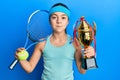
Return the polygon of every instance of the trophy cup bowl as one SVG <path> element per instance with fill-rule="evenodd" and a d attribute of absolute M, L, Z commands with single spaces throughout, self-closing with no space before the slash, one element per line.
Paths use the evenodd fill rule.
<path fill-rule="evenodd" d="M 94 40 L 94 37 L 96 33 L 96 26 L 94 22 L 94 28 L 91 27 L 84 19 L 84 17 L 81 17 L 80 22 L 79 26 L 78 24 L 76 31 L 77 29 L 76 34 L 77 32 L 77 37 L 79 42 L 84 48 L 84 50 L 89 46 L 91 45 L 93 40 Z M 89 58 L 83 55 L 83 57 L 81 61 L 82 61 L 82 68 L 87 69 L 85 70 L 89 69 L 96 68 L 98 67 L 96 62 L 96 58 L 93 56 Z"/>

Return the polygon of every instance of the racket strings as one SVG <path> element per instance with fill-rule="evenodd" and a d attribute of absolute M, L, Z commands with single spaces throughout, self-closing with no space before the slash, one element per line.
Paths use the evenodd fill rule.
<path fill-rule="evenodd" d="M 49 16 L 47 11 L 44 10 L 38 11 L 35 13 L 34 12 L 34 16 L 33 14 L 29 20 L 28 27 L 27 26 L 28 29 L 27 30 L 29 39 L 35 42 L 38 41 L 36 42 L 40 42 L 46 40 L 46 39 L 52 32 L 51 25 L 50 27 L 49 20 Z"/>

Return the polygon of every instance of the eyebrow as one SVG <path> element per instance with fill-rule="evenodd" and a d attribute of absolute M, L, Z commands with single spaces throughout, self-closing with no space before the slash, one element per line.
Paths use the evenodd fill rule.
<path fill-rule="evenodd" d="M 67 16 L 67 15 L 63 13 L 61 16 Z M 54 14 L 51 15 L 56 15 L 56 16 L 58 15 L 54 13 Z"/>

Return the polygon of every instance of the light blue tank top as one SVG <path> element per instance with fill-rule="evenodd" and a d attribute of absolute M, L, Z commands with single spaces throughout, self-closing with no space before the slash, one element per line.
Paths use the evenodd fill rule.
<path fill-rule="evenodd" d="M 43 54 L 44 68 L 42 76 L 42 80 L 74 80 L 73 73 L 73 67 L 72 63 L 73 64 L 75 49 L 73 45 L 74 44 L 70 44 L 71 39 L 69 38 L 71 38 L 68 34 L 68 39 L 66 43 L 65 44 L 65 45 L 58 47 L 55 46 L 50 43 L 50 35 L 48 38 L 46 42 L 45 48 L 44 49 Z"/>

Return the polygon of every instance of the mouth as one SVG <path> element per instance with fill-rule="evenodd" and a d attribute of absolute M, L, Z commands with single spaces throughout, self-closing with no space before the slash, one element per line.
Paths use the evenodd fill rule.
<path fill-rule="evenodd" d="M 55 27 L 63 27 L 59 25 L 58 25 Z"/>

